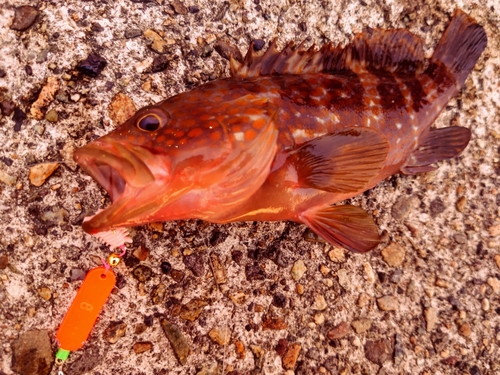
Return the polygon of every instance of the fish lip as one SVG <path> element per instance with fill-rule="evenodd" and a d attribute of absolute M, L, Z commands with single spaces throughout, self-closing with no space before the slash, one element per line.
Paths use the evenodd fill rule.
<path fill-rule="evenodd" d="M 107 191 L 112 201 L 115 202 L 123 195 L 127 187 L 138 188 L 142 187 L 154 182 L 154 176 L 142 159 L 141 155 L 137 152 L 137 148 L 132 150 L 118 143 L 109 141 L 97 140 L 76 150 L 73 157 L 76 162 Z"/>

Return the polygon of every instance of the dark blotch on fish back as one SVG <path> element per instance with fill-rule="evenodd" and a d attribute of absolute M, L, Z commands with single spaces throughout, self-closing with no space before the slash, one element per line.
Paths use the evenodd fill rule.
<path fill-rule="evenodd" d="M 454 82 L 450 75 L 449 70 L 443 64 L 438 61 L 431 61 L 427 69 L 425 70 L 424 74 L 428 75 L 434 82 L 438 93 L 441 93 L 447 89 L 454 84 Z"/>
<path fill-rule="evenodd" d="M 329 102 L 329 108 L 344 111 L 348 111 L 352 110 L 360 114 L 363 110 L 363 98 L 365 91 L 360 79 L 359 79 L 358 75 L 351 71 L 343 71 L 341 75 L 347 78 L 343 81 L 333 78 L 328 80 L 326 89 L 328 94 Z"/>
<path fill-rule="evenodd" d="M 412 101 L 412 109 L 416 112 L 420 111 L 422 108 L 428 104 L 428 102 L 426 99 L 426 94 L 423 89 L 421 82 L 415 77 L 412 77 L 405 80 L 405 86 L 410 90 Z"/>
<path fill-rule="evenodd" d="M 380 98 L 380 104 L 384 110 L 392 110 L 401 108 L 406 105 L 406 101 L 404 96 L 401 91 L 400 85 L 392 75 L 385 74 L 383 81 L 379 83 L 376 87 Z"/>

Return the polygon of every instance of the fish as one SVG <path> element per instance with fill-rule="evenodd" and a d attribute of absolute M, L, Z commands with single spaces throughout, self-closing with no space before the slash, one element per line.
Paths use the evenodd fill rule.
<path fill-rule="evenodd" d="M 94 234 L 161 221 L 199 219 L 215 223 L 227 223 L 237 221 L 278 221 L 287 220 L 304 224 L 330 244 L 363 254 L 380 243 L 379 231 L 372 217 L 360 207 L 338 203 L 362 193 L 394 174 L 416 174 L 435 170 L 437 162 L 458 156 L 470 142 L 471 132 L 466 127 L 452 126 L 437 129 L 430 127 L 446 105 L 459 91 L 487 45 L 486 31 L 471 17 L 457 8 L 430 58 L 425 59 L 422 39 L 404 29 L 366 29 L 345 46 L 326 44 L 319 48 L 289 43 L 279 52 L 276 40 L 258 52 L 252 42 L 245 57 L 240 59 L 230 58 L 230 77 L 213 81 L 140 109 L 129 119 L 108 134 L 76 150 L 73 159 L 107 191 L 113 203 L 82 224 L 85 232 Z"/>

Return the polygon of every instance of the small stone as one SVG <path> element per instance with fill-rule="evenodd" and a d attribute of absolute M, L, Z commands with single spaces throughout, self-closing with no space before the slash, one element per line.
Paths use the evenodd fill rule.
<path fill-rule="evenodd" d="M 201 255 L 194 253 L 184 256 L 183 261 L 186 267 L 192 272 L 194 276 L 198 277 L 202 277 L 205 273 L 205 269 L 203 257 Z"/>
<path fill-rule="evenodd" d="M 232 294 L 231 293 L 230 298 L 235 304 L 240 305 L 244 304 L 247 300 L 249 296 L 246 294 L 242 292 L 236 292 Z"/>
<path fill-rule="evenodd" d="M 143 245 L 140 245 L 138 248 L 133 251 L 132 255 L 141 261 L 145 261 L 148 257 L 150 253 L 150 250 Z"/>
<path fill-rule="evenodd" d="M 236 356 L 241 360 L 245 359 L 246 354 L 245 353 L 245 347 L 242 341 L 238 340 L 234 341 Z"/>
<path fill-rule="evenodd" d="M 81 281 L 85 279 L 86 273 L 84 270 L 80 269 L 71 269 L 70 274 L 70 280 L 73 281 Z"/>
<path fill-rule="evenodd" d="M 487 281 L 488 284 L 492 289 L 495 294 L 500 294 L 500 280 L 494 277 L 490 277 Z"/>
<path fill-rule="evenodd" d="M 31 330 L 23 333 L 11 343 L 12 353 L 12 371 L 22 375 L 46 375 L 50 374 L 54 361 L 49 334 L 46 330 Z"/>
<path fill-rule="evenodd" d="M 199 316 L 203 310 L 208 304 L 205 300 L 196 298 L 195 298 L 190 301 L 184 305 L 182 305 L 181 310 L 179 315 L 182 319 L 187 320 L 192 322 L 196 320 Z"/>
<path fill-rule="evenodd" d="M 37 291 L 41 298 L 42 297 L 45 301 L 49 301 L 51 299 L 52 295 L 52 294 L 51 290 L 47 287 L 42 287 L 37 290 Z"/>
<path fill-rule="evenodd" d="M 186 339 L 178 327 L 178 326 L 170 322 L 164 318 L 160 319 L 160 323 L 165 334 L 171 345 L 175 355 L 181 365 L 185 365 L 187 361 L 187 358 L 190 353 L 190 349 L 188 343 Z"/>
<path fill-rule="evenodd" d="M 370 296 L 365 293 L 360 293 L 359 297 L 357 301 L 357 305 L 360 307 L 362 307 L 366 306 L 370 304 L 371 300 Z"/>
<path fill-rule="evenodd" d="M 8 259 L 8 255 L 4 254 L 5 255 L 0 255 L 0 270 L 7 268 L 7 266 L 9 263 Z"/>
<path fill-rule="evenodd" d="M 130 39 L 138 37 L 142 35 L 142 31 L 139 29 L 127 29 L 126 31 L 125 29 L 124 35 L 126 39 Z"/>
<path fill-rule="evenodd" d="M 279 308 L 285 308 L 287 304 L 288 300 L 287 300 L 286 296 L 281 293 L 277 293 L 274 295 L 271 303 L 275 306 Z"/>
<path fill-rule="evenodd" d="M 134 278 L 139 281 L 144 282 L 150 279 L 152 275 L 152 269 L 144 265 L 140 265 L 135 268 L 134 269 L 132 273 Z"/>
<path fill-rule="evenodd" d="M 7 100 L 3 100 L 0 102 L 0 106 L 1 112 L 4 116 L 9 116 L 13 113 L 15 109 L 15 105 L 14 102 Z"/>
<path fill-rule="evenodd" d="M 251 281 L 250 282 L 254 281 L 265 280 L 267 276 L 264 270 L 256 263 L 252 263 L 254 264 L 247 264 L 245 267 L 245 273 L 247 281 Z"/>
<path fill-rule="evenodd" d="M 462 336 L 467 338 L 468 337 L 471 335 L 472 331 L 470 326 L 469 323 L 465 322 L 466 323 L 461 324 L 459 328 L 459 334 Z"/>
<path fill-rule="evenodd" d="M 215 253 L 211 253 L 210 258 L 212 262 L 212 269 L 215 281 L 218 285 L 225 284 L 227 281 L 226 270 L 218 255 Z"/>
<path fill-rule="evenodd" d="M 161 264 L 161 272 L 166 275 L 170 274 L 172 270 L 172 266 L 169 262 L 165 261 L 164 260 Z"/>
<path fill-rule="evenodd" d="M 316 314 L 315 313 L 314 320 L 315 324 L 320 325 L 324 323 L 325 319 L 325 318 L 324 314 L 320 313 Z"/>
<path fill-rule="evenodd" d="M 301 346 L 299 343 L 293 343 L 289 345 L 288 344 L 288 349 L 282 359 L 282 364 L 284 369 L 290 370 L 294 368 L 296 364 L 299 354 L 300 354 Z"/>
<path fill-rule="evenodd" d="M 438 277 L 435 282 L 435 285 L 442 288 L 449 288 L 449 286 L 450 286 L 448 281 L 444 279 Z"/>
<path fill-rule="evenodd" d="M 164 301 L 167 290 L 167 288 L 165 284 L 161 283 L 156 286 L 153 289 L 151 293 L 151 300 L 154 305 L 160 304 Z"/>
<path fill-rule="evenodd" d="M 459 244 L 463 244 L 467 243 L 467 236 L 462 233 L 458 233 L 453 236 L 453 237 L 455 241 Z"/>
<path fill-rule="evenodd" d="M 352 282 L 351 281 L 351 276 L 350 272 L 346 269 L 342 268 L 337 271 L 337 273 L 338 281 L 342 288 L 348 291 L 351 289 Z"/>
<path fill-rule="evenodd" d="M 394 311 L 398 310 L 399 306 L 399 303 L 397 298 L 393 296 L 385 296 L 378 299 L 377 300 L 377 304 L 380 309 L 384 311 Z"/>
<path fill-rule="evenodd" d="M 365 357 L 372 362 L 381 366 L 387 361 L 392 358 L 394 350 L 392 344 L 389 340 L 385 339 L 375 340 L 376 341 L 369 340 L 366 342 L 364 347 Z"/>
<path fill-rule="evenodd" d="M 424 311 L 426 322 L 426 328 L 427 332 L 430 332 L 434 330 L 438 321 L 438 316 L 437 311 L 433 307 L 429 307 Z"/>
<path fill-rule="evenodd" d="M 36 20 L 38 16 L 39 12 L 37 9 L 31 6 L 23 6 L 15 8 L 14 18 L 12 23 L 10 29 L 18 31 L 23 31 L 29 28 Z"/>
<path fill-rule="evenodd" d="M 97 54 L 94 53 L 89 55 L 86 59 L 79 62 L 77 66 L 77 70 L 83 74 L 93 78 L 97 77 L 107 65 L 107 61 L 104 58 Z"/>
<path fill-rule="evenodd" d="M 301 284 L 297 284 L 296 287 L 296 292 L 300 295 L 302 295 L 304 293 L 305 289 L 303 285 Z"/>
<path fill-rule="evenodd" d="M 126 330 L 127 326 L 123 321 L 112 321 L 104 331 L 103 333 L 103 337 L 108 343 L 113 344 L 117 342 L 122 337 L 126 334 Z"/>
<path fill-rule="evenodd" d="M 482 298 L 481 304 L 483 311 L 489 311 L 490 309 L 490 303 L 489 299 L 485 298 L 483 300 Z"/>
<path fill-rule="evenodd" d="M 71 94 L 70 98 L 73 102 L 77 102 L 81 99 L 81 95 L 78 93 L 76 93 L 72 95 Z"/>
<path fill-rule="evenodd" d="M 390 266 L 395 267 L 399 267 L 403 264 L 406 252 L 404 247 L 399 244 L 395 242 L 392 242 L 386 247 L 382 250 L 382 255 L 385 262 Z"/>
<path fill-rule="evenodd" d="M 143 323 L 140 323 L 135 326 L 134 333 L 137 335 L 139 335 L 143 333 L 147 330 L 147 326 Z"/>
<path fill-rule="evenodd" d="M 143 342 L 137 342 L 133 345 L 133 349 L 136 354 L 140 354 L 144 352 L 149 351 L 152 349 L 153 345 L 151 342 L 147 341 Z"/>
<path fill-rule="evenodd" d="M 263 348 L 259 346 L 255 345 L 250 345 L 250 349 L 251 349 L 255 357 L 255 362 L 257 367 L 260 368 L 262 367 L 262 364 L 265 356 L 265 352 Z"/>
<path fill-rule="evenodd" d="M 230 329 L 227 327 L 214 327 L 209 333 L 209 337 L 216 343 L 222 346 L 223 346 L 227 345 L 230 341 L 231 333 Z"/>
<path fill-rule="evenodd" d="M 55 98 L 60 102 L 65 103 L 69 103 L 70 97 L 69 99 L 68 93 L 63 91 L 59 91 L 56 95 Z"/>
<path fill-rule="evenodd" d="M 166 53 L 168 49 L 168 45 L 169 45 L 159 34 L 154 31 L 150 29 L 148 29 L 143 34 L 145 38 L 149 41 L 151 49 L 160 54 Z M 174 43 L 169 42 L 171 43 L 169 44 L 175 44 L 175 40 Z"/>
<path fill-rule="evenodd" d="M 495 237 L 500 235 L 500 224 L 496 224 L 491 226 L 488 228 L 488 231 L 491 237 Z"/>
<path fill-rule="evenodd" d="M 340 339 L 346 337 L 350 332 L 350 327 L 348 323 L 344 321 L 339 324 L 335 326 L 330 330 L 329 329 L 328 334 L 327 333 L 329 339 Z"/>
<path fill-rule="evenodd" d="M 297 260 L 294 264 L 291 271 L 291 275 L 293 279 L 293 280 L 297 281 L 301 279 L 307 270 L 307 269 L 303 261 L 301 260 Z"/>
<path fill-rule="evenodd" d="M 184 271 L 173 269 L 172 270 L 170 274 L 170 275 L 174 281 L 178 283 L 182 281 L 184 279 L 185 275 Z"/>
<path fill-rule="evenodd" d="M 263 319 L 262 324 L 262 329 L 265 330 L 283 330 L 288 328 L 287 324 L 282 318 L 278 317 L 265 316 Z"/>
<path fill-rule="evenodd" d="M 364 277 L 364 278 L 368 283 L 372 284 L 374 283 L 376 279 L 375 277 L 375 273 L 370 263 L 367 262 L 363 263 Z"/>
<path fill-rule="evenodd" d="M 20 108 L 16 107 L 14 110 L 14 114 L 12 118 L 12 119 L 14 122 L 14 126 L 13 130 L 18 133 L 21 129 L 22 125 L 24 121 L 27 117 L 26 115 Z"/>
<path fill-rule="evenodd" d="M 30 111 L 31 114 L 35 119 L 40 120 L 44 117 L 42 110 L 50 104 L 54 99 L 55 95 L 59 89 L 60 85 L 58 77 L 48 77 L 47 82 L 41 91 L 36 101 L 32 105 Z"/>
<path fill-rule="evenodd" d="M 432 201 L 429 208 L 431 217 L 435 218 L 438 214 L 443 213 L 446 208 L 445 204 L 444 203 L 440 197 L 438 197 Z"/>
<path fill-rule="evenodd" d="M 168 58 L 164 55 L 158 55 L 154 57 L 154 58 L 150 68 L 151 69 L 151 73 L 156 73 L 161 72 L 165 70 L 169 67 L 169 62 Z"/>
<path fill-rule="evenodd" d="M 16 177 L 10 175 L 1 170 L 0 171 L 0 182 L 12 187 L 16 184 Z"/>
<path fill-rule="evenodd" d="M 340 263 L 345 262 L 346 258 L 345 257 L 345 250 L 342 248 L 335 247 L 327 253 L 331 261 L 336 263 Z"/>
<path fill-rule="evenodd" d="M 120 125 L 126 121 L 134 115 L 136 111 L 136 108 L 132 100 L 126 95 L 122 93 L 117 93 L 113 98 L 108 108 L 108 112 L 111 119 L 116 125 Z"/>
<path fill-rule="evenodd" d="M 317 294 L 316 296 L 315 294 L 315 299 L 313 304 L 312 307 L 313 310 L 321 311 L 326 309 L 327 308 L 327 304 L 323 295 Z"/>
<path fill-rule="evenodd" d="M 361 319 L 355 320 L 351 323 L 351 325 L 356 333 L 360 334 L 370 330 L 371 326 L 372 323 L 370 319 L 362 318 Z"/>
<path fill-rule="evenodd" d="M 229 60 L 231 56 L 237 61 L 241 62 L 243 61 L 243 57 L 239 49 L 235 46 L 234 45 L 223 40 L 219 40 L 215 43 L 214 48 L 224 59 Z"/>
<path fill-rule="evenodd" d="M 459 212 L 464 213 L 466 205 L 467 205 L 467 198 L 463 196 L 459 198 L 456 203 L 456 208 Z"/>
<path fill-rule="evenodd" d="M 58 115 L 57 111 L 53 110 L 49 110 L 46 114 L 45 117 L 46 120 L 53 123 L 57 122 L 59 118 Z"/>
<path fill-rule="evenodd" d="M 189 14 L 188 13 L 188 9 L 182 2 L 178 0 L 175 0 L 171 2 L 171 6 L 172 6 L 176 14 L 185 15 Z"/>

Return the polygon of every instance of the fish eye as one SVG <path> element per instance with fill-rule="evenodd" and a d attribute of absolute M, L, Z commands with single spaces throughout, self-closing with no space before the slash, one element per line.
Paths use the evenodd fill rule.
<path fill-rule="evenodd" d="M 137 123 L 137 127 L 142 130 L 150 132 L 156 131 L 160 126 L 160 120 L 157 116 L 150 114 L 149 114 L 140 119 Z"/>

